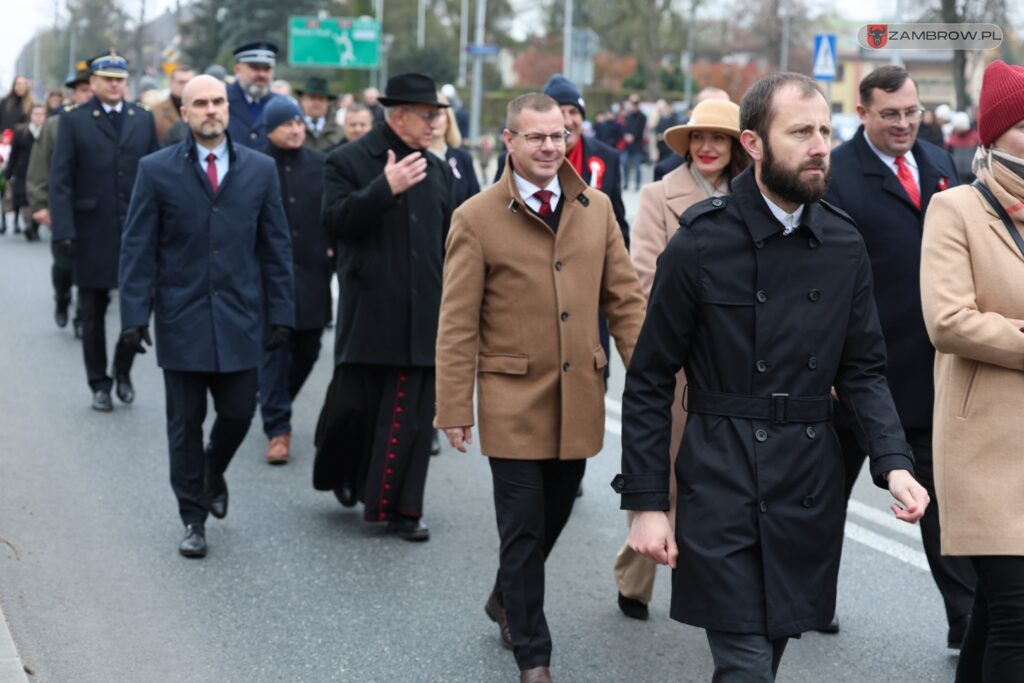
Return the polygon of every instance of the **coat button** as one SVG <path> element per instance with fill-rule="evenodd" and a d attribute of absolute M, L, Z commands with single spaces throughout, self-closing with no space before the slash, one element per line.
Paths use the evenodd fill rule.
<path fill-rule="evenodd" d="M 556 261 L 554 265 L 556 271 L 561 271 L 563 268 L 563 262 L 561 261 Z"/>
<path fill-rule="evenodd" d="M 614 490 L 621 493 L 625 488 L 625 478 L 620 474 L 613 479 L 612 486 Z"/>
<path fill-rule="evenodd" d="M 563 363 L 562 367 L 563 371 L 568 372 L 571 367 L 571 363 L 567 361 Z"/>
<path fill-rule="evenodd" d="M 763 248 L 765 244 L 766 243 L 762 240 L 757 240 L 755 243 L 755 247 L 759 249 Z"/>
<path fill-rule="evenodd" d="M 817 302 L 820 298 L 820 291 L 816 289 L 812 289 L 808 294 L 808 299 L 812 302 Z"/>
<path fill-rule="evenodd" d="M 816 249 L 820 244 L 820 243 L 816 238 L 812 237 L 808 240 L 808 245 L 810 249 Z"/>
<path fill-rule="evenodd" d="M 569 314 L 566 312 L 562 312 L 560 316 L 561 320 L 566 322 L 569 318 Z"/>
<path fill-rule="evenodd" d="M 758 290 L 756 293 L 756 298 L 759 303 L 765 303 L 768 299 L 767 293 L 763 290 Z"/>
<path fill-rule="evenodd" d="M 254 140 L 255 140 L 258 138 L 258 134 L 255 132 L 251 132 L 250 134 L 250 138 Z"/>
<path fill-rule="evenodd" d="M 215 206 L 211 208 L 213 212 L 218 212 L 218 210 L 219 210 L 217 206 Z"/>
<path fill-rule="evenodd" d="M 810 439 L 814 439 L 816 436 L 816 432 L 813 426 L 807 426 L 805 430 L 806 436 Z"/>
<path fill-rule="evenodd" d="M 290 165 L 286 165 L 284 168 L 284 169 L 286 172 L 290 172 L 292 170 Z"/>
<path fill-rule="evenodd" d="M 768 437 L 766 430 L 762 429 L 758 429 L 755 433 L 755 439 L 759 442 L 765 442 Z"/>
<path fill-rule="evenodd" d="M 291 232 L 292 236 L 297 238 L 299 234 L 298 231 L 294 230 Z"/>
<path fill-rule="evenodd" d="M 767 371 L 767 363 L 763 360 L 758 360 L 755 365 L 756 369 L 759 373 L 763 373 Z"/>
<path fill-rule="evenodd" d="M 815 500 L 813 496 L 806 496 L 802 502 L 802 507 L 809 508 L 813 506 Z"/>
<path fill-rule="evenodd" d="M 759 509 L 761 513 L 766 513 L 768 508 L 767 509 L 767 505 L 766 501 L 762 500 L 759 505 Z"/>
<path fill-rule="evenodd" d="M 718 198 L 714 198 L 711 203 L 715 207 L 720 207 L 724 204 L 722 200 Z"/>
<path fill-rule="evenodd" d="M 812 370 L 815 370 L 818 366 L 818 362 L 817 358 L 812 356 L 808 359 L 807 363 L 807 367 Z"/>

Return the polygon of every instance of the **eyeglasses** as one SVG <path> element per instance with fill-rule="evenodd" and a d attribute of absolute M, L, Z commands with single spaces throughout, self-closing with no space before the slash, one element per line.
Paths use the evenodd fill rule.
<path fill-rule="evenodd" d="M 882 120 L 888 124 L 897 124 L 905 117 L 908 123 L 916 123 L 920 121 L 925 111 L 924 107 L 915 107 L 904 111 L 890 110 L 884 110 L 880 112 L 875 112 Z"/>
<path fill-rule="evenodd" d="M 442 114 L 441 109 L 433 109 L 426 111 L 417 109 L 410 106 L 403 107 L 403 109 L 416 115 L 423 119 L 427 124 L 435 122 Z"/>
<path fill-rule="evenodd" d="M 540 148 L 549 138 L 553 146 L 558 147 L 565 146 L 571 134 L 566 129 L 558 132 L 549 134 L 539 133 L 524 133 L 511 129 L 507 129 L 511 134 L 523 137 L 529 147 L 534 148 Z"/>

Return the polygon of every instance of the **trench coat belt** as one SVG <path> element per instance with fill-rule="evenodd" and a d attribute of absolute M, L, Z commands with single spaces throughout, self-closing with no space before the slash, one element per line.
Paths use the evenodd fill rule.
<path fill-rule="evenodd" d="M 792 397 L 787 393 L 776 393 L 766 396 L 759 396 L 718 392 L 699 389 L 687 385 L 684 390 L 683 405 L 688 412 L 726 417 L 733 417 L 768 421 L 775 424 L 782 424 L 790 422 L 803 423 L 817 423 L 831 419 L 833 412 L 833 402 L 830 395 L 803 397 Z"/>

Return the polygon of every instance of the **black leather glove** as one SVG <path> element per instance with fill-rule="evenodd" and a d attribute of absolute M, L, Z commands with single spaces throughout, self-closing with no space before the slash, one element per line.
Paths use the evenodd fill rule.
<path fill-rule="evenodd" d="M 148 326 L 139 326 L 135 327 L 130 327 L 123 330 L 120 336 L 121 342 L 127 346 L 136 354 L 145 354 L 146 350 L 144 344 L 152 347 L 152 341 L 148 331 Z"/>
<path fill-rule="evenodd" d="M 66 239 L 57 241 L 53 244 L 53 248 L 56 253 L 61 256 L 68 259 L 74 258 L 75 252 L 75 241 L 72 239 Z"/>
<path fill-rule="evenodd" d="M 290 338 L 292 330 L 290 327 L 279 325 L 273 325 L 266 334 L 265 344 L 266 350 L 274 350 L 286 344 Z"/>

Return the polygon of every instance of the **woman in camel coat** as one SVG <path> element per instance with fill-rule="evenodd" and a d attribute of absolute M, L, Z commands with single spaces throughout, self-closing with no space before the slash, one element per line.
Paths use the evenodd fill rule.
<path fill-rule="evenodd" d="M 664 135 L 666 143 L 687 161 L 658 181 L 644 186 L 640 193 L 638 211 L 631 233 L 631 258 L 646 296 L 650 293 L 658 258 L 679 226 L 679 217 L 691 206 L 710 197 L 730 194 L 729 181 L 747 166 L 749 159 L 739 142 L 739 106 L 727 100 L 707 100 L 695 106 L 688 124 L 669 128 Z M 615 574 L 620 609 L 629 617 L 646 619 L 653 590 L 656 564 L 624 544 L 615 559 Z M 681 441 L 686 415 L 683 405 L 684 376 L 681 370 L 677 378 L 671 438 L 672 466 Z M 674 518 L 674 477 L 670 494 L 673 505 L 670 519 Z"/>
<path fill-rule="evenodd" d="M 979 576 L 974 608 L 961 653 L 956 681 L 985 683 L 1024 682 L 1024 450 L 1020 427 L 1024 413 L 1024 241 L 1015 234 L 1024 234 L 1024 69 L 996 61 L 986 69 L 980 98 L 979 129 L 983 145 L 973 162 L 978 179 L 990 190 L 994 207 L 978 188 L 964 185 L 934 196 L 925 218 L 921 271 L 923 311 L 928 332 L 937 351 L 935 363 L 934 462 L 942 532 L 942 554 L 969 556 Z"/>

